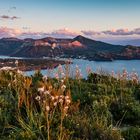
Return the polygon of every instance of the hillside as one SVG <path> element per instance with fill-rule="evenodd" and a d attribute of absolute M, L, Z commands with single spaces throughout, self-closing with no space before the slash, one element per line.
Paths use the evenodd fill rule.
<path fill-rule="evenodd" d="M 54 73 L 55 77 L 53 78 L 49 77 L 49 74 L 43 76 L 38 70 L 33 76 L 25 76 L 22 71 L 17 70 L 0 70 L 0 134 L 0 140 L 58 140 L 128 140 L 139 140 L 140 136 L 140 84 L 136 73 L 126 74 L 126 70 L 118 74 L 116 78 L 108 74 L 107 75 L 100 73 L 100 75 L 95 73 L 90 73 L 87 79 L 82 79 L 77 72 L 73 73 L 75 75 L 72 79 L 69 76 L 71 72 L 64 70 L 60 64 L 59 66 L 59 70 Z M 129 82 L 128 80 L 128 76 L 129 74 Z"/>
<path fill-rule="evenodd" d="M 4 39 L 0 39 L 0 55 L 11 55 L 13 53 L 18 49 L 19 49 L 24 42 L 25 41 L 15 38 L 2 38 Z"/>
<path fill-rule="evenodd" d="M 55 38 L 49 37 L 44 38 L 40 39 L 26 39 L 22 40 L 14 38 L 8 39 L 1 39 L 0 42 L 0 48 L 1 50 L 0 55 L 7 55 L 19 57 L 32 57 L 36 58 L 45 57 L 65 57 L 78 58 L 82 58 L 90 60 L 104 61 L 108 60 L 125 59 L 140 59 L 140 47 L 130 46 L 114 45 L 107 43 L 90 39 L 80 35 L 72 39 Z"/>

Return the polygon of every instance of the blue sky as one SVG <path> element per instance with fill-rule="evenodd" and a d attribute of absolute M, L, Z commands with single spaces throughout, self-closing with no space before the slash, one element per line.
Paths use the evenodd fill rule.
<path fill-rule="evenodd" d="M 140 30 L 138 30 L 140 27 L 140 17 L 139 19 L 140 11 L 140 0 L 0 0 L 0 37 L 7 35 L 7 36 L 11 34 L 13 36 L 15 35 L 20 36 L 20 34 L 24 33 L 24 37 L 30 33 L 30 35 L 39 35 L 39 32 L 42 35 L 64 36 L 68 37 L 73 36 L 77 34 L 82 34 L 97 39 L 109 39 L 132 38 L 139 38 Z M 5 34 L 1 32 L 8 32 L 10 29 L 10 33 Z"/>

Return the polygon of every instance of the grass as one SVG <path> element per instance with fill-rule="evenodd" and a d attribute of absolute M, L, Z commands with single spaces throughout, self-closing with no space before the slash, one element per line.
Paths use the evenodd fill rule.
<path fill-rule="evenodd" d="M 90 71 L 87 79 L 82 79 L 79 68 L 77 66 L 76 69 L 75 78 L 70 78 L 68 67 L 66 67 L 66 73 L 63 69 L 60 65 L 54 79 L 47 76 L 43 76 L 39 71 L 32 76 L 26 76 L 19 71 L 3 70 L 0 71 L 0 139 L 5 140 L 124 140 L 139 140 L 140 134 L 140 85 L 137 74 L 133 72 L 129 77 L 127 71 L 125 70 L 120 74 L 115 75 L 113 72 L 111 75 L 102 73 L 98 74 Z"/>

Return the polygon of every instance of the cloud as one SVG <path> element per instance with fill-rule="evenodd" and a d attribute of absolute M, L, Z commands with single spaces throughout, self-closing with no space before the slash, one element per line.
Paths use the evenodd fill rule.
<path fill-rule="evenodd" d="M 40 38 L 45 37 L 49 35 L 48 33 L 40 32 L 27 32 L 29 31 L 25 32 L 24 30 L 15 29 L 6 27 L 0 27 L 0 38 L 9 37 L 25 38 Z"/>
<path fill-rule="evenodd" d="M 19 17 L 15 16 L 2 15 L 1 17 L 0 15 L 0 19 L 7 20 L 12 20 L 19 19 Z"/>
<path fill-rule="evenodd" d="M 25 39 L 23 38 L 34 38 L 38 39 L 39 38 L 43 38 L 49 35 L 48 33 L 40 32 L 22 32 L 22 33 L 17 36 L 17 37 Z"/>
<path fill-rule="evenodd" d="M 113 29 L 111 30 L 103 31 L 101 32 L 107 35 L 132 35 L 133 33 L 133 31 L 129 31 L 128 29 L 119 29 L 117 30 Z"/>
<path fill-rule="evenodd" d="M 20 30 L 16 29 L 9 28 L 5 27 L 0 27 L 0 38 L 7 37 L 16 37 L 22 33 Z"/>
<path fill-rule="evenodd" d="M 66 28 L 57 30 L 50 32 L 37 32 L 25 31 L 25 30 L 29 29 L 25 27 L 24 29 L 23 27 L 24 32 L 23 32 L 17 37 L 24 38 L 41 38 L 49 36 L 59 38 L 72 38 L 81 34 L 82 35 L 84 34 L 82 32 L 78 32 L 70 30 Z"/>
<path fill-rule="evenodd" d="M 70 37 L 74 37 L 80 34 L 82 34 L 82 32 L 78 32 L 70 30 L 71 29 L 63 28 L 65 29 L 61 29 L 51 32 L 52 33 L 48 33 L 48 35 L 58 37 L 68 37 L 66 38 Z"/>
<path fill-rule="evenodd" d="M 88 30 L 90 31 L 81 31 L 84 35 L 89 36 L 100 35 L 101 33 L 102 32 L 92 31 Z"/>
<path fill-rule="evenodd" d="M 133 33 L 139 35 L 140 35 L 140 28 L 135 28 L 137 29 L 134 29 Z"/>
<path fill-rule="evenodd" d="M 52 37 L 63 38 L 71 38 L 75 37 L 79 35 L 87 36 L 88 37 L 94 38 L 111 37 L 109 38 L 116 36 L 117 38 L 120 37 L 124 36 L 124 37 L 128 36 L 130 37 L 134 35 L 140 35 L 140 28 L 136 28 L 132 30 L 124 29 L 120 29 L 114 30 L 116 29 L 111 30 L 101 31 L 100 32 L 91 30 L 78 31 L 74 31 L 66 28 L 57 30 L 50 32 L 38 32 L 28 31 L 31 30 L 30 28 L 25 26 L 21 30 L 17 29 L 10 28 L 6 27 L 0 27 L 0 38 L 6 37 L 10 37 L 27 38 L 42 38 L 50 36 Z"/>
<path fill-rule="evenodd" d="M 133 35 L 140 35 L 140 28 L 136 28 L 132 30 L 125 29 L 121 29 L 115 30 L 116 29 L 104 31 L 101 32 L 104 33 L 106 35 L 113 35 L 117 36 L 122 35 L 120 36 Z"/>
<path fill-rule="evenodd" d="M 30 32 L 32 31 L 28 32 L 24 32 L 19 36 L 22 38 L 28 37 L 39 38 L 49 36 L 60 38 L 72 38 L 80 34 L 81 34 L 83 33 L 79 32 L 72 31 L 66 28 L 62 29 L 61 29 L 50 32 Z"/>

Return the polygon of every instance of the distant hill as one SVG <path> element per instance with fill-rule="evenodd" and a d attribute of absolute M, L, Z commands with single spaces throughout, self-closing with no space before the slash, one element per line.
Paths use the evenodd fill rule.
<path fill-rule="evenodd" d="M 140 39 L 134 39 L 130 40 L 126 40 L 119 42 L 123 45 L 128 45 L 139 46 L 140 48 Z"/>
<path fill-rule="evenodd" d="M 4 39 L 0 39 L 0 55 L 10 55 L 16 51 L 16 50 L 21 48 L 21 46 L 24 42 L 25 41 L 15 38 L 2 38 Z"/>
<path fill-rule="evenodd" d="M 0 55 L 7 55 L 19 57 L 63 57 L 80 58 L 92 60 L 104 61 L 108 60 L 125 59 L 140 59 L 140 48 L 138 47 L 132 46 L 114 45 L 107 43 L 90 39 L 80 35 L 72 39 L 68 39 L 58 38 L 48 37 L 40 39 L 32 39 L 30 38 L 22 40 L 14 38 L 0 39 L 0 48 L 1 50 Z"/>

